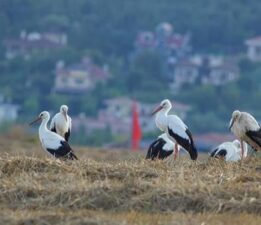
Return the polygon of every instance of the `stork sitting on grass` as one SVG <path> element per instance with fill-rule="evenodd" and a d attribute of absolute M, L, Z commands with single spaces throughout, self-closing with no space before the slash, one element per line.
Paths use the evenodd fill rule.
<path fill-rule="evenodd" d="M 234 162 L 238 161 L 242 159 L 241 150 L 241 146 L 240 141 L 236 140 L 232 141 L 234 142 L 225 142 L 216 147 L 210 154 L 210 157 L 221 158 L 225 160 L 226 161 L 230 161 Z M 244 147 L 246 150 L 244 153 L 243 158 L 246 158 L 247 156 L 247 144 L 244 142 L 243 141 Z"/>
<path fill-rule="evenodd" d="M 65 138 L 66 141 L 68 142 L 70 136 L 72 123 L 71 117 L 68 114 L 68 106 L 66 105 L 62 105 L 60 108 L 60 112 L 58 113 L 52 118 L 50 126 L 50 130 L 56 133 Z"/>
<path fill-rule="evenodd" d="M 152 115 L 156 114 L 156 120 L 155 118 L 156 125 L 159 129 L 167 134 L 168 138 L 169 138 L 175 143 L 174 148 L 174 159 L 176 159 L 178 152 L 178 144 L 182 147 L 189 153 L 190 157 L 192 160 L 196 160 L 198 155 L 196 147 L 195 147 L 191 132 L 181 119 L 178 116 L 174 115 L 168 115 L 168 113 L 172 107 L 171 103 L 168 99 L 164 99 L 160 104 L 152 113 Z"/>
<path fill-rule="evenodd" d="M 74 153 L 69 144 L 66 142 L 64 138 L 57 134 L 48 130 L 47 125 L 48 122 L 50 118 L 49 112 L 45 111 L 44 111 L 39 114 L 39 116 L 34 121 L 30 123 L 30 125 L 34 124 L 36 122 L 41 120 L 41 124 L 39 128 L 39 138 L 41 142 L 42 146 L 43 149 L 53 156 L 57 158 L 61 158 L 66 159 L 75 160 L 79 159 L 77 157 Z"/>
<path fill-rule="evenodd" d="M 163 133 L 150 145 L 146 156 L 146 159 L 150 159 L 152 160 L 156 159 L 160 159 L 162 160 L 166 158 L 172 154 L 173 153 L 174 145 L 175 145 L 173 141 L 172 141 L 168 138 L 166 133 Z"/>
<path fill-rule="evenodd" d="M 230 129 L 238 139 L 239 138 L 241 143 L 242 157 L 245 153 L 244 152 L 246 151 L 244 147 L 243 142 L 244 141 L 257 151 L 261 151 L 261 127 L 252 115 L 246 112 L 241 112 L 237 110 L 232 113 L 232 117 L 230 123 Z"/>

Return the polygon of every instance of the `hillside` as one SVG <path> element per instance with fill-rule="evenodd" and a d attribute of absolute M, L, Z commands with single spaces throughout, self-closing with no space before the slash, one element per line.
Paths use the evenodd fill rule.
<path fill-rule="evenodd" d="M 259 100 L 261 95 L 260 82 L 260 75 L 261 67 L 259 63 L 252 63 L 245 58 L 245 40 L 261 34 L 259 23 L 260 19 L 260 5 L 257 0 L 245 1 L 208 1 L 202 0 L 197 2 L 190 0 L 185 2 L 164 0 L 160 2 L 155 0 L 126 1 L 116 0 L 109 1 L 103 0 L 92 1 L 78 0 L 72 2 L 67 0 L 36 2 L 29 0 L 22 1 L 16 0 L 1 0 L 0 5 L 0 25 L 1 29 L 0 40 L 0 98 L 9 103 L 13 103 L 19 107 L 17 123 L 25 123 L 44 109 L 55 113 L 61 104 L 68 104 L 70 108 L 70 115 L 77 117 L 82 113 L 89 117 L 95 118 L 100 110 L 104 107 L 104 100 L 124 96 L 153 104 L 167 98 L 187 104 L 192 107 L 185 120 L 195 135 L 211 132 L 227 133 L 227 125 L 233 110 L 238 109 L 251 112 L 259 121 L 261 117 Z M 206 85 L 184 85 L 177 94 L 170 90 L 169 80 L 165 78 L 165 70 L 163 60 L 157 53 L 145 52 L 133 60 L 136 39 L 139 32 L 149 31 L 154 32 L 158 25 L 166 21 L 173 26 L 173 30 L 179 34 L 188 34 L 191 38 L 191 54 L 209 54 L 236 59 L 240 73 L 240 77 L 232 82 L 220 86 Z M 98 68 L 108 68 L 110 73 L 110 79 L 100 83 L 89 91 L 78 95 L 55 93 L 56 66 L 61 61 L 70 67 L 79 64 L 84 56 L 90 57 Z M 23 54 L 8 60 L 6 56 L 7 51 L 5 43 L 22 38 L 26 34 L 33 34 L 31 38 L 37 38 L 36 34 L 61 33 L 66 36 L 66 45 L 61 48 L 45 48 L 32 51 L 29 55 Z M 106 142 L 114 142 L 116 138 L 107 130 L 99 132 L 93 132 L 93 136 L 87 140 L 82 132 L 78 132 L 79 139 L 74 142 L 79 144 L 98 143 L 102 145 L 100 138 L 96 141 L 95 137 L 100 136 Z M 154 134 L 144 132 L 144 136 L 151 138 Z M 1 124 L 0 129 L 5 130 L 6 126 Z"/>
<path fill-rule="evenodd" d="M 107 55 L 120 55 L 124 56 L 129 53 L 133 46 L 133 40 L 139 30 L 153 29 L 155 25 L 163 21 L 167 21 L 174 24 L 175 28 L 181 32 L 191 31 L 195 44 L 195 48 L 204 52 L 210 50 L 220 52 L 234 52 L 242 48 L 242 40 L 261 33 L 260 27 L 258 21 L 260 21 L 260 5 L 257 0 L 245 1 L 241 1 L 233 0 L 229 1 L 223 0 L 218 1 L 212 0 L 203 0 L 197 1 L 189 0 L 185 2 L 165 0 L 160 2 L 155 0 L 148 1 L 144 0 L 125 1 L 115 0 L 109 2 L 105 0 L 89 1 L 91 0 L 77 0 L 73 2 L 66 0 L 53 1 L 49 0 L 40 3 L 28 0 L 23 1 L 15 0 L 2 0 L 0 4 L 1 21 L 0 25 L 2 29 L 0 40 L 12 35 L 19 34 L 21 29 L 32 30 L 61 30 L 69 33 L 69 38 L 72 45 L 78 49 L 87 48 L 101 51 Z"/>

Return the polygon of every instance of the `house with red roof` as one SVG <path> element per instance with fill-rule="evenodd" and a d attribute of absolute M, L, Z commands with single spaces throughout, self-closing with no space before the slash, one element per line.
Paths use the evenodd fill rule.
<path fill-rule="evenodd" d="M 110 75 L 109 76 L 108 66 L 105 65 L 101 67 L 93 63 L 89 57 L 84 57 L 81 62 L 73 64 L 66 66 L 63 61 L 59 61 L 56 66 L 55 75 L 55 81 L 54 92 L 58 93 L 71 94 L 78 94 L 92 90 L 98 83 L 102 83 L 106 82 Z"/>
<path fill-rule="evenodd" d="M 59 49 L 65 47 L 67 44 L 67 36 L 65 33 L 55 32 L 31 32 L 27 33 L 26 31 L 21 31 L 20 36 L 21 37 L 15 38 L 9 38 L 5 40 L 4 40 L 3 44 L 6 49 L 5 55 L 7 59 L 11 59 L 17 56 L 21 56 L 26 58 L 30 57 L 31 54 L 36 51 L 43 51 L 55 49 Z"/>
<path fill-rule="evenodd" d="M 189 54 L 191 50 L 190 41 L 190 37 L 189 33 L 183 34 L 177 33 L 173 26 L 167 22 L 162 22 L 156 26 L 154 31 L 146 30 L 139 32 L 134 42 L 135 50 L 132 55 L 134 58 L 140 54 L 147 51 L 151 51 L 157 53 L 163 58 L 164 62 L 164 74 L 168 80 L 171 76 L 171 72 L 173 67 L 176 62 L 178 62 Z"/>
<path fill-rule="evenodd" d="M 137 53 L 142 52 L 145 50 L 153 50 L 162 54 L 165 56 L 170 57 L 170 56 L 175 57 L 181 57 L 185 55 L 186 53 L 190 51 L 190 37 L 188 34 L 184 34 L 184 35 L 174 32 L 173 26 L 169 23 L 165 22 L 162 22 L 156 27 L 154 32 L 152 31 L 143 31 L 139 32 L 134 43 L 136 50 Z"/>

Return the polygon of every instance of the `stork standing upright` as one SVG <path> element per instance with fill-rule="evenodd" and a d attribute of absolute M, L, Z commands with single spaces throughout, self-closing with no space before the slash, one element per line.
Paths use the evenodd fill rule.
<path fill-rule="evenodd" d="M 58 158 L 71 159 L 71 160 L 78 159 L 76 155 L 74 153 L 70 146 L 65 140 L 63 137 L 49 130 L 48 131 L 47 124 L 50 118 L 50 116 L 49 112 L 45 111 L 44 111 L 39 114 L 39 116 L 34 121 L 30 123 L 30 125 L 34 124 L 36 122 L 41 120 L 41 124 L 39 128 L 39 138 L 41 142 L 42 146 L 42 148 L 50 154 Z"/>
<path fill-rule="evenodd" d="M 173 152 L 174 146 L 174 142 L 168 138 L 167 134 L 166 133 L 162 133 L 155 141 L 154 140 L 151 144 L 148 149 L 147 156 L 146 154 L 146 159 L 152 159 L 150 160 L 159 159 L 164 159 L 171 155 Z"/>
<path fill-rule="evenodd" d="M 70 136 L 72 123 L 71 117 L 68 114 L 68 106 L 66 105 L 62 105 L 60 108 L 60 112 L 58 113 L 52 118 L 50 126 L 50 130 L 56 133 L 65 138 L 66 141 L 68 142 Z"/>
<path fill-rule="evenodd" d="M 196 147 L 195 147 L 191 132 L 181 119 L 178 116 L 174 115 L 168 115 L 169 112 L 172 107 L 171 103 L 168 99 L 164 99 L 160 104 L 152 113 L 152 115 L 156 114 L 156 120 L 155 118 L 156 125 L 160 130 L 166 133 L 171 140 L 175 143 L 174 152 L 174 160 L 177 156 L 178 152 L 178 145 L 179 145 L 185 149 L 189 154 L 192 160 L 196 160 L 198 155 Z"/>
<path fill-rule="evenodd" d="M 246 151 L 244 147 L 243 142 L 244 141 L 257 151 L 261 151 L 261 128 L 260 126 L 254 117 L 250 114 L 246 112 L 241 112 L 237 110 L 232 113 L 232 117 L 230 121 L 230 129 L 238 139 L 239 137 L 241 144 L 242 155 L 243 157 L 245 151 Z"/>
<path fill-rule="evenodd" d="M 210 154 L 210 157 L 220 158 L 224 158 L 226 162 L 227 161 L 231 161 L 235 162 L 240 160 L 241 158 L 242 160 L 241 150 L 241 146 L 240 141 L 238 141 L 237 139 L 232 142 L 225 142 L 216 147 Z M 247 144 L 244 142 L 243 141 L 244 147 L 246 150 L 244 153 L 243 158 L 246 158 L 247 156 Z"/>

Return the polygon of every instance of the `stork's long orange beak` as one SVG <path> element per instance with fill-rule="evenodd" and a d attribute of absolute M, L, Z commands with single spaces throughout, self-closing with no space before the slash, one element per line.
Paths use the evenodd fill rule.
<path fill-rule="evenodd" d="M 41 120 L 40 116 L 39 118 L 38 116 L 35 120 L 28 124 L 31 125 L 32 125 L 37 122 Z"/>
<path fill-rule="evenodd" d="M 163 108 L 162 106 L 159 106 L 155 108 L 151 114 L 152 115 L 154 115 L 155 114 Z"/>

